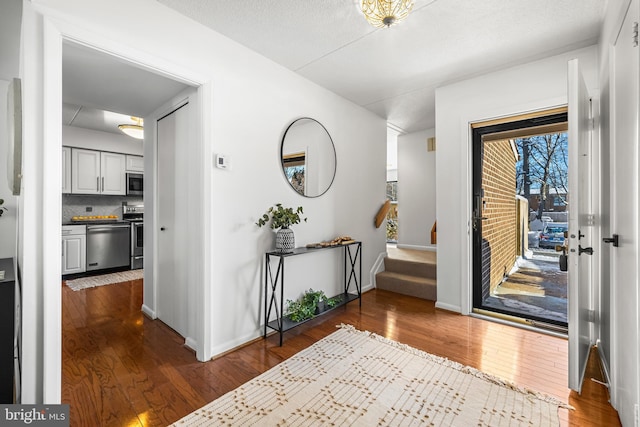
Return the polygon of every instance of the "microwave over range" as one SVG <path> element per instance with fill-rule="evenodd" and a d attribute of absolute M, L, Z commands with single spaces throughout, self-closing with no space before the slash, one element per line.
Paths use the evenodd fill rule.
<path fill-rule="evenodd" d="M 126 190 L 127 188 L 126 195 L 132 195 L 143 196 L 143 174 L 135 173 L 126 173 Z"/>

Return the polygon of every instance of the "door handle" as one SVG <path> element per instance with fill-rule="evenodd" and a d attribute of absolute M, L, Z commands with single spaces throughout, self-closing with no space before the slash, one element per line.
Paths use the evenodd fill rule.
<path fill-rule="evenodd" d="M 104 177 L 102 177 L 102 192 L 104 192 Z"/>
<path fill-rule="evenodd" d="M 582 248 L 580 244 L 578 247 L 578 255 L 583 255 L 581 254 L 585 253 L 588 255 L 593 255 L 593 248 L 591 247 Z"/>
<path fill-rule="evenodd" d="M 472 217 L 473 225 L 473 229 L 474 231 L 478 231 L 478 225 L 479 221 L 481 221 L 489 219 L 488 217 L 482 217 L 474 216 Z"/>
<path fill-rule="evenodd" d="M 161 231 L 165 231 L 165 227 L 161 227 L 160 229 Z"/>
<path fill-rule="evenodd" d="M 612 243 L 614 247 L 619 247 L 619 235 L 615 234 L 613 234 L 611 238 L 603 238 L 603 242 L 606 243 Z"/>

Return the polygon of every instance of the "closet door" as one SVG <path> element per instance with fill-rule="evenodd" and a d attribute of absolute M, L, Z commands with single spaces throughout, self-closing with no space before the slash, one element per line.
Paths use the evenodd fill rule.
<path fill-rule="evenodd" d="M 158 206 L 157 223 L 158 271 L 156 287 L 157 299 L 157 315 L 159 319 L 183 336 L 188 337 L 188 304 L 190 288 L 188 281 L 188 221 L 187 216 L 188 154 L 185 147 L 189 132 L 188 121 L 189 105 L 185 104 L 157 121 L 157 147 L 158 151 L 157 172 Z"/>

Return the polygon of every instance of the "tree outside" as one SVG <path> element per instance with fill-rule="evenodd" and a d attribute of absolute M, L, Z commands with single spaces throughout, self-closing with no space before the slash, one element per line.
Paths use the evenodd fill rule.
<path fill-rule="evenodd" d="M 544 211 L 553 207 L 548 204 L 550 193 L 554 194 L 554 204 L 568 205 L 567 195 L 568 191 L 568 133 L 552 133 L 554 134 L 538 135 L 524 138 L 520 138 L 515 140 L 520 160 L 516 163 L 516 185 L 517 193 L 530 200 L 532 193 L 538 193 L 539 201 L 536 214 L 536 219 L 541 219 Z"/>

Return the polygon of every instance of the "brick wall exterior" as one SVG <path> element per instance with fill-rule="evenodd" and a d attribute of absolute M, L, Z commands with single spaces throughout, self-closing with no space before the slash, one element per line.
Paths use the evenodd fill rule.
<path fill-rule="evenodd" d="M 516 192 L 516 158 L 510 142 L 506 141 L 493 141 L 484 143 L 482 186 L 484 190 L 483 216 L 489 219 L 482 221 L 483 251 L 483 294 L 484 298 L 499 285 L 506 274 L 510 272 L 516 260 L 517 252 L 517 209 L 515 196 Z"/>

